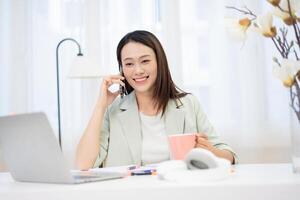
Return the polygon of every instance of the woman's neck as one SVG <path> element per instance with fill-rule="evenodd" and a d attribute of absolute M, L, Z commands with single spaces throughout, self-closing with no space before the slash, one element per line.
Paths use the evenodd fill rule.
<path fill-rule="evenodd" d="M 153 115 L 157 115 L 157 105 L 155 105 L 155 101 L 153 100 L 153 96 L 149 93 L 136 93 L 136 96 L 138 107 L 139 112 L 141 112 L 146 115 L 153 116 Z"/>

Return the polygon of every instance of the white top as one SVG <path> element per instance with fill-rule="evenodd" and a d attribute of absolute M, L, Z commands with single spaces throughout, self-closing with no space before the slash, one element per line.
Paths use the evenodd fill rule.
<path fill-rule="evenodd" d="M 142 133 L 142 165 L 157 163 L 164 161 L 169 160 L 170 154 L 168 140 L 166 133 L 165 127 L 164 118 L 161 117 L 161 113 L 155 116 L 149 116 L 144 114 L 140 112 L 141 125 Z"/>

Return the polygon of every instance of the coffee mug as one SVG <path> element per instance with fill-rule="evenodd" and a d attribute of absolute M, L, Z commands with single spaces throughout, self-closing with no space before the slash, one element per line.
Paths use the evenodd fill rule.
<path fill-rule="evenodd" d="M 189 151 L 193 149 L 195 147 L 196 143 L 196 134 L 194 133 L 184 133 L 186 134 L 181 134 L 169 135 L 168 138 L 170 148 L 171 158 L 173 160 L 183 160 Z"/>

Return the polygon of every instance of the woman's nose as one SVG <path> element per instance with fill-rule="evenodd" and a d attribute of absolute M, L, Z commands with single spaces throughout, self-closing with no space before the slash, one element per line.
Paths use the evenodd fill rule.
<path fill-rule="evenodd" d="M 135 67 L 135 72 L 136 74 L 140 74 L 144 73 L 144 69 L 143 68 L 140 64 L 136 64 Z"/>

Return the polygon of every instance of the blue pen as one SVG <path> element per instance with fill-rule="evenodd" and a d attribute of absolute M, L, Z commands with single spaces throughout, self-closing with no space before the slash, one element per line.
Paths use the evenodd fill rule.
<path fill-rule="evenodd" d="M 132 172 L 131 175 L 133 176 L 146 175 L 152 175 L 152 172 Z"/>
<path fill-rule="evenodd" d="M 144 175 L 155 175 L 155 170 L 139 170 L 131 172 L 132 177 L 133 176 Z"/>

